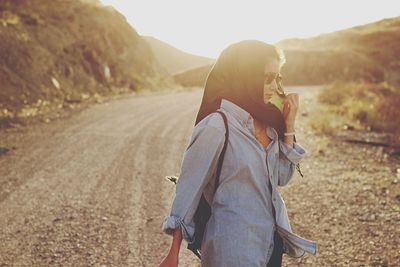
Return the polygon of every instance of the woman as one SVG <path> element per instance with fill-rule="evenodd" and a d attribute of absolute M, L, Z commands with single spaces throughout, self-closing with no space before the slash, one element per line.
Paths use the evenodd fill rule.
<path fill-rule="evenodd" d="M 171 248 L 160 266 L 177 266 L 180 246 L 182 238 L 193 243 L 194 227 L 193 217 L 202 193 L 211 207 L 212 213 L 206 227 L 201 246 L 201 264 L 206 267 L 281 266 L 282 252 L 294 257 L 301 257 L 306 251 L 316 255 L 316 243 L 302 238 L 292 233 L 285 205 L 276 187 L 286 185 L 293 176 L 296 165 L 305 155 L 305 150 L 298 144 L 294 142 L 295 120 L 299 103 L 298 94 L 287 94 L 282 112 L 270 102 L 272 96 L 279 88 L 280 69 L 284 59 L 274 46 L 256 40 L 246 40 L 229 46 L 221 54 L 208 76 L 202 101 L 190 142 L 185 152 L 170 215 L 165 218 L 162 227 L 164 232 L 173 236 Z M 229 137 L 217 190 L 213 195 L 215 173 L 218 159 L 224 143 L 225 135 L 224 123 L 220 114 L 214 113 L 218 108 L 228 117 Z"/>

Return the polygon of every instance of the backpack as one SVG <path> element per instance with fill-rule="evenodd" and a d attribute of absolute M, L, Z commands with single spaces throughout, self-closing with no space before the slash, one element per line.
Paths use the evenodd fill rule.
<path fill-rule="evenodd" d="M 206 225 L 211 215 L 211 208 L 209 204 L 206 200 L 203 193 L 202 195 L 193 218 L 195 224 L 194 241 L 193 243 L 188 243 L 187 248 L 193 252 L 201 260 L 201 245 L 203 238 Z M 215 194 L 219 183 L 219 178 L 226 149 L 229 136 L 228 125 L 226 115 L 222 111 L 216 110 L 223 117 L 225 128 L 225 140 L 223 148 L 219 157 L 216 174 L 216 181 L 214 191 Z M 177 180 L 177 176 L 169 176 L 165 177 L 176 184 Z"/>

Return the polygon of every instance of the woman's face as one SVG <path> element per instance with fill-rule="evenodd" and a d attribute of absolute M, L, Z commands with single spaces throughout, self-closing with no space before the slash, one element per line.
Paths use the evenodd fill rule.
<path fill-rule="evenodd" d="M 274 60 L 268 62 L 265 66 L 264 73 L 264 80 L 263 99 L 265 104 L 266 104 L 270 101 L 273 94 L 273 93 L 277 92 L 278 86 L 276 80 L 276 79 L 279 73 L 280 75 L 280 70 L 279 61 L 275 59 L 272 59 Z"/>

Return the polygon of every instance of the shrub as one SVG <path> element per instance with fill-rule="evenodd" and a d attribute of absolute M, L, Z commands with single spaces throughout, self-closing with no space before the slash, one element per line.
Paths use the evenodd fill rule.
<path fill-rule="evenodd" d="M 361 82 L 335 82 L 325 87 L 319 94 L 318 99 L 321 103 L 327 104 L 329 112 L 335 113 L 344 117 L 348 120 L 375 131 L 395 133 L 400 133 L 400 119 L 399 115 L 400 91 L 390 86 L 386 83 L 377 83 L 377 84 Z"/>

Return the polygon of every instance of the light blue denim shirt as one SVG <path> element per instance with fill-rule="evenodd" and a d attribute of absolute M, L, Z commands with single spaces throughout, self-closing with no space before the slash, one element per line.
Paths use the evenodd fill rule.
<path fill-rule="evenodd" d="M 246 111 L 232 102 L 222 98 L 220 110 L 226 114 L 228 120 L 229 138 L 220 177 L 220 183 L 214 196 L 215 176 L 219 156 L 222 150 L 225 138 L 225 126 L 221 115 L 217 113 L 210 114 L 201 121 L 194 127 L 190 141 L 183 156 L 180 173 L 170 214 L 164 220 L 162 227 L 163 232 L 172 235 L 173 229 L 180 228 L 184 239 L 189 243 L 194 241 L 194 226 L 193 217 L 202 193 L 211 206 L 212 212 L 206 227 L 201 247 L 202 257 L 201 262 L 203 266 L 211 267 L 258 266 L 266 266 L 272 253 L 274 240 L 274 231 L 278 231 L 283 240 L 285 253 L 293 257 L 299 257 L 308 252 L 315 255 L 317 250 L 316 242 L 308 240 L 292 233 L 285 204 L 276 186 L 285 186 L 291 179 L 295 171 L 295 165 L 305 156 L 305 151 L 297 142 L 291 146 L 278 139 L 277 132 L 272 127 L 267 127 L 266 132 L 271 141 L 266 149 L 256 140 L 252 116 Z M 272 211 L 273 204 L 276 211 L 276 223 Z M 272 195 L 269 187 L 272 183 Z"/>

